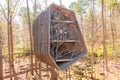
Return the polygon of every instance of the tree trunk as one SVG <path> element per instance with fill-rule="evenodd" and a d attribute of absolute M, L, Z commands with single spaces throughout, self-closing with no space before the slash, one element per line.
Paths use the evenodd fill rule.
<path fill-rule="evenodd" d="M 35 57 L 35 70 L 36 74 L 38 74 L 37 70 L 38 62 L 37 53 L 33 52 L 33 53 Z M 34 14 L 33 18 L 35 18 L 36 14 L 37 7 L 36 4 L 37 3 L 36 0 L 35 0 L 34 5 Z"/>
<path fill-rule="evenodd" d="M 13 48 L 13 39 L 12 26 L 13 28 L 12 21 L 12 16 L 10 16 L 10 24 L 9 22 L 10 26 L 10 32 L 9 30 L 10 34 L 9 32 L 10 38 L 9 36 L 10 43 L 10 47 L 9 45 L 10 49 L 10 57 L 9 55 L 10 59 L 10 66 L 11 72 L 13 75 L 15 80 L 18 80 L 17 77 L 14 66 L 14 61 Z"/>
<path fill-rule="evenodd" d="M 10 80 L 12 80 L 12 75 L 13 75 L 15 80 L 18 80 L 15 72 L 14 65 L 13 60 L 14 62 L 13 49 L 13 42 L 12 29 L 13 25 L 12 24 L 12 12 L 10 15 L 10 6 L 12 6 L 12 0 L 11 2 L 8 0 L 8 20 L 7 18 L 8 22 L 8 51 L 9 57 L 9 61 L 10 67 L 9 65 L 10 69 Z"/>
<path fill-rule="evenodd" d="M 13 56 L 13 42 L 12 29 L 12 16 L 10 16 L 10 24 L 9 22 L 10 26 L 10 34 L 9 32 L 10 38 L 9 36 L 10 44 L 10 55 L 11 61 L 10 64 L 11 62 L 11 67 L 14 67 L 13 62 L 14 61 Z"/>
<path fill-rule="evenodd" d="M 3 80 L 3 65 L 2 58 L 3 60 L 2 51 L 2 47 L 1 43 L 3 42 L 0 42 L 0 80 Z M 0 37 L 1 37 L 1 36 L 0 35 Z"/>
<path fill-rule="evenodd" d="M 60 0 L 60 6 L 62 6 L 62 0 Z"/>
<path fill-rule="evenodd" d="M 51 67 L 49 67 L 48 70 L 50 71 L 51 75 L 51 76 L 50 80 L 57 80 L 58 76 L 58 75 L 55 69 Z"/>
<path fill-rule="evenodd" d="M 114 53 L 115 47 L 115 37 L 114 28 L 115 26 L 113 22 L 114 20 L 113 15 L 114 17 L 113 9 L 113 5 L 110 10 L 110 14 L 111 26 L 112 38 L 112 45 L 113 49 L 112 47 Z"/>
<path fill-rule="evenodd" d="M 118 12 L 120 13 L 120 8 L 118 4 L 117 0 L 115 0 L 117 8 L 118 8 Z"/>
<path fill-rule="evenodd" d="M 92 5 L 91 8 L 92 11 L 91 16 L 92 19 L 91 20 L 92 24 L 91 27 L 92 25 L 91 30 L 91 53 L 92 51 L 91 58 L 91 65 L 92 67 L 91 78 L 93 78 L 94 66 L 94 53 L 93 55 L 94 49 L 94 38 L 95 28 L 94 15 L 94 0 L 90 1 L 92 2 L 91 5 Z"/>
<path fill-rule="evenodd" d="M 10 20 L 10 16 L 9 12 L 11 11 L 9 11 L 10 7 L 9 9 L 10 3 L 9 5 L 10 1 L 8 0 L 8 20 L 7 18 L 8 22 L 7 20 L 8 24 L 7 22 L 8 26 L 8 49 L 9 59 L 9 63 L 10 67 L 9 65 L 10 70 L 10 80 L 12 80 L 12 76 L 11 75 L 12 75 L 11 66 L 11 62 L 10 62 L 11 60 L 10 56 L 11 56 L 10 43 L 10 25 L 9 24 Z"/>
<path fill-rule="evenodd" d="M 45 2 L 47 8 L 48 5 L 47 0 Z"/>
<path fill-rule="evenodd" d="M 35 18 L 36 14 L 37 7 L 36 3 L 37 5 L 37 1 L 35 0 L 34 5 L 34 14 L 33 18 Z"/>
<path fill-rule="evenodd" d="M 83 16 L 81 12 L 80 16 L 81 22 L 81 30 L 84 36 L 84 32 L 83 21 Z"/>
<path fill-rule="evenodd" d="M 26 0 L 27 6 L 27 10 L 28 20 L 29 30 L 30 40 L 30 44 L 31 56 L 31 74 L 34 75 L 34 74 L 33 71 L 34 73 L 33 66 L 33 53 L 32 48 L 33 50 L 32 42 L 32 38 L 31 25 L 30 19 L 29 6 L 28 0 Z"/>
<path fill-rule="evenodd" d="M 108 62 L 107 55 L 107 51 L 106 44 L 107 46 L 106 39 L 106 29 L 105 16 L 103 15 L 105 15 L 104 11 L 105 9 L 104 4 L 104 0 L 102 0 L 102 20 L 103 34 L 103 65 L 104 63 L 103 70 L 104 74 L 107 69 L 108 71 Z"/>

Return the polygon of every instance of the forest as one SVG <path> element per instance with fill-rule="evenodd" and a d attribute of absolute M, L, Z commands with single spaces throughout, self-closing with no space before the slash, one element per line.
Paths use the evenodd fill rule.
<path fill-rule="evenodd" d="M 0 0 L 0 80 L 120 80 L 120 26 L 120 0 L 67 0 L 70 1 L 68 6 L 67 4 L 69 3 L 64 3 L 64 0 L 11 0 Z M 38 54 L 35 54 L 34 50 L 32 49 L 34 48 L 32 30 L 34 25 L 33 23 L 38 16 L 43 12 L 47 11 L 47 9 L 51 4 L 55 4 L 62 8 L 65 8 L 65 10 L 69 10 L 74 12 L 78 22 L 80 29 L 81 33 L 80 37 L 82 35 L 84 39 L 85 45 L 87 50 L 87 54 L 75 62 L 66 69 L 65 70 L 61 70 L 57 69 L 42 61 Z M 54 21 L 54 25 L 56 25 L 57 19 L 55 23 Z M 48 20 L 46 20 L 46 23 L 49 23 Z M 47 43 L 43 44 L 44 45 Z"/>

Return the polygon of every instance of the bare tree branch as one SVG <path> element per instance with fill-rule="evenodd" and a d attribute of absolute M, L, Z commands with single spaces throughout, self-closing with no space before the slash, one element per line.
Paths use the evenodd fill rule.
<path fill-rule="evenodd" d="M 6 20 L 8 20 L 7 16 L 5 12 L 5 10 L 1 4 L 0 2 L 0 6 L 2 10 L 2 12 Z"/>
<path fill-rule="evenodd" d="M 15 7 L 13 11 L 14 12 L 13 15 L 13 20 L 16 15 L 18 10 L 21 6 L 19 6 L 23 3 L 24 0 L 22 2 L 21 0 L 18 0 L 15 5 Z M 21 3 L 20 5 L 20 1 L 21 1 Z"/>
<path fill-rule="evenodd" d="M 118 5 L 116 0 L 115 0 L 117 8 L 118 8 L 119 14 L 120 12 L 120 7 Z"/>

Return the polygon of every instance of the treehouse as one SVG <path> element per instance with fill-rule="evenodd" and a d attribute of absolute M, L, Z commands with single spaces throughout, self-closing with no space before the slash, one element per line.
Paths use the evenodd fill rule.
<path fill-rule="evenodd" d="M 76 61 L 80 58 L 85 55 L 87 51 L 86 48 L 84 40 L 81 33 L 80 28 L 76 19 L 75 14 L 73 11 L 67 9 L 54 4 L 52 5 L 50 5 L 47 9 L 37 16 L 33 23 L 33 36 L 34 52 L 37 54 L 39 54 L 39 56 L 43 62 L 51 66 L 52 67 L 62 70 L 66 69 L 67 68 Z"/>

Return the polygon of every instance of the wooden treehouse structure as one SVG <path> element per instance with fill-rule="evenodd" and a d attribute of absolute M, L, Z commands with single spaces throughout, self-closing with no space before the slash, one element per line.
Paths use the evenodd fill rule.
<path fill-rule="evenodd" d="M 65 8 L 59 6 L 54 4 L 51 4 L 47 9 L 37 16 L 33 23 L 33 39 L 34 49 L 34 53 L 38 54 L 42 61 L 50 66 L 58 69 L 63 70 L 67 68 L 76 61 L 87 53 L 87 52 L 84 40 L 79 26 L 74 12 Z"/>

